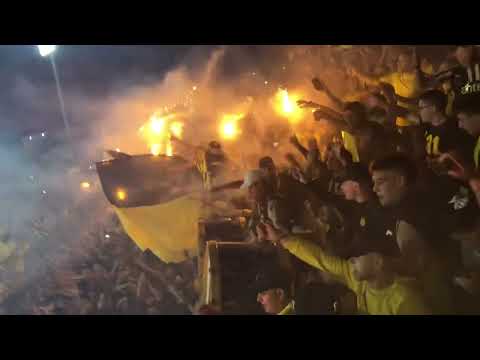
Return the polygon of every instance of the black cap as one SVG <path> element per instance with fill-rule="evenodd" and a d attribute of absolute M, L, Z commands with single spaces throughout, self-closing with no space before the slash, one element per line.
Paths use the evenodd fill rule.
<path fill-rule="evenodd" d="M 253 285 L 253 289 L 254 287 L 256 293 L 260 293 L 272 289 L 282 289 L 286 291 L 289 291 L 291 284 L 288 276 L 283 269 L 263 269 L 257 273 Z"/>
<path fill-rule="evenodd" d="M 372 186 L 372 179 L 370 174 L 368 168 L 363 165 L 359 163 L 351 163 L 346 169 L 345 175 L 342 177 L 342 181 L 354 181 L 360 184 L 366 185 L 370 187 Z"/>
<path fill-rule="evenodd" d="M 211 141 L 208 146 L 213 149 L 217 149 L 220 150 L 221 148 L 221 144 L 219 142 L 215 141 Z"/>
<path fill-rule="evenodd" d="M 261 158 L 259 161 L 259 168 L 264 168 L 268 167 L 275 166 L 273 159 L 269 156 L 268 156 Z"/>

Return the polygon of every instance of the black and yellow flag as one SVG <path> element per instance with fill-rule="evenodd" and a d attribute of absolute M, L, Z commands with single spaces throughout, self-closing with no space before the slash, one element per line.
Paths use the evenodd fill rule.
<path fill-rule="evenodd" d="M 179 157 L 156 156 L 150 155 L 131 156 L 125 155 L 112 160 L 100 162 L 96 164 L 103 190 L 108 200 L 113 206 L 126 232 L 142 251 L 148 249 L 165 262 L 180 262 L 191 256 L 196 256 L 198 249 L 198 222 L 200 217 L 207 216 L 202 200 L 202 177 L 192 164 Z"/>

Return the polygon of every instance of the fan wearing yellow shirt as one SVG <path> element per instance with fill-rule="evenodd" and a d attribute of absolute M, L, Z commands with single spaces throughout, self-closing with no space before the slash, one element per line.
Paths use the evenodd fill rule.
<path fill-rule="evenodd" d="M 401 100 L 398 100 L 398 105 L 411 110 L 415 109 L 415 104 L 407 100 L 417 98 L 422 92 L 426 76 L 431 74 L 426 74 L 422 69 L 416 53 L 412 57 L 405 53 L 403 53 L 398 56 L 396 71 L 381 77 L 373 77 L 362 73 L 354 68 L 351 74 L 368 85 L 373 86 L 379 86 L 383 83 L 391 84 L 396 94 Z M 409 121 L 406 118 L 400 117 L 397 120 L 397 126 L 406 126 L 410 125 Z M 430 71 L 433 69 L 424 69 Z"/>
<path fill-rule="evenodd" d="M 310 265 L 322 271 L 334 275 L 357 295 L 357 309 L 359 314 L 382 315 L 422 315 L 431 313 L 425 304 L 420 292 L 413 285 L 409 280 L 404 280 L 396 276 L 389 265 L 387 258 L 377 253 L 370 253 L 357 257 L 345 260 L 327 254 L 317 244 L 297 236 L 289 236 L 281 237 L 280 233 L 268 224 L 264 233 L 265 239 L 282 246 L 295 256 Z"/>

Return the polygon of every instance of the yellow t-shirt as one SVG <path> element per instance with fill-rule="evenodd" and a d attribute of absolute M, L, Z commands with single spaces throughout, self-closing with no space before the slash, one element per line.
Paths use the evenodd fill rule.
<path fill-rule="evenodd" d="M 474 152 L 474 158 L 475 168 L 478 169 L 480 153 L 480 135 L 477 140 L 476 147 L 475 145 Z"/>
<path fill-rule="evenodd" d="M 320 270 L 334 275 L 355 293 L 357 297 L 357 309 L 360 314 L 381 315 L 421 315 L 431 313 L 425 304 L 420 292 L 412 285 L 410 281 L 397 278 L 392 285 L 384 289 L 379 290 L 371 288 L 366 281 L 359 281 L 355 279 L 352 273 L 352 267 L 348 261 L 332 256 L 325 254 L 321 247 L 313 242 L 303 239 L 297 236 L 291 236 L 284 241 L 284 247 L 291 253 L 308 264 Z"/>
<path fill-rule="evenodd" d="M 407 72 L 403 73 L 395 72 L 380 78 L 380 82 L 384 82 L 389 84 L 393 86 L 395 93 L 403 97 L 408 98 L 413 98 L 419 96 L 421 91 L 420 80 L 415 72 Z M 397 117 L 396 122 L 398 126 L 408 126 L 412 124 L 406 119 L 402 117 Z M 414 110 L 415 107 L 410 104 L 399 102 L 398 104 L 409 109 Z"/>
<path fill-rule="evenodd" d="M 384 82 L 389 84 L 393 86 L 395 93 L 403 97 L 410 98 L 417 97 L 420 93 L 421 89 L 420 85 L 420 81 L 415 72 L 406 72 L 402 73 L 394 72 L 381 78 L 380 77 L 380 82 Z"/>
<path fill-rule="evenodd" d="M 344 147 L 352 156 L 353 162 L 360 162 L 359 155 L 356 140 L 354 136 L 348 132 L 344 131 L 341 132 Z"/>
<path fill-rule="evenodd" d="M 280 313 L 276 314 L 279 315 L 295 315 L 295 313 L 294 304 L 292 300 Z"/>

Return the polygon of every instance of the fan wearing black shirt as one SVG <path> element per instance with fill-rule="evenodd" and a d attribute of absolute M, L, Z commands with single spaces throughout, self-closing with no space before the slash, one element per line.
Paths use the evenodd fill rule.
<path fill-rule="evenodd" d="M 388 256 L 396 257 L 400 255 L 400 251 L 396 242 L 392 236 L 394 227 L 391 222 L 386 219 L 383 211 L 373 190 L 373 186 L 371 177 L 367 168 L 360 164 L 353 163 L 348 168 L 341 186 L 342 191 L 349 205 L 348 213 L 346 217 L 349 221 L 351 233 L 351 240 L 345 250 L 345 258 L 357 257 L 370 252 L 376 252 Z"/>
<path fill-rule="evenodd" d="M 464 130 L 458 127 L 456 119 L 448 118 L 445 113 L 447 98 L 445 94 L 439 90 L 430 90 L 420 96 L 418 105 L 420 117 L 425 130 L 425 149 L 428 157 L 436 157 L 442 153 L 454 151 L 468 157 L 473 152 L 474 144 L 474 139 Z"/>
<path fill-rule="evenodd" d="M 430 90 L 422 95 L 419 99 L 419 112 L 425 128 L 425 148 L 427 155 L 427 162 L 433 171 L 426 173 L 424 179 L 427 186 L 425 190 L 431 194 L 429 202 L 431 206 L 436 207 L 439 214 L 445 215 L 445 225 L 449 225 L 448 231 L 453 231 L 459 227 L 468 226 L 474 212 L 478 210 L 473 200 L 473 194 L 460 182 L 449 178 L 442 169 L 436 169 L 436 160 L 440 154 L 447 152 L 468 160 L 473 163 L 473 157 L 476 141 L 468 132 L 458 126 L 456 119 L 448 118 L 445 113 L 446 103 L 446 95 L 438 90 Z"/>
<path fill-rule="evenodd" d="M 446 80 L 452 81 L 451 82 L 454 94 L 453 111 L 456 113 L 458 109 L 466 105 L 480 101 L 480 57 L 473 45 L 462 45 L 457 47 L 454 55 L 458 65 L 440 73 L 435 76 L 437 82 L 442 82 Z"/>
<path fill-rule="evenodd" d="M 397 274 L 416 279 L 422 287 L 431 307 L 437 313 L 443 314 L 452 312 L 451 290 L 452 272 L 451 259 L 452 255 L 451 244 L 445 239 L 446 235 L 443 232 L 442 224 L 438 221 L 436 211 L 422 196 L 415 191 L 415 185 L 417 178 L 417 171 L 414 163 L 407 156 L 400 154 L 395 154 L 373 162 L 370 169 L 374 186 L 373 188 L 385 213 L 385 217 L 378 220 L 387 222 L 385 226 L 394 226 L 387 235 L 391 236 L 396 242 L 400 251 L 400 256 L 394 258 L 392 262 Z"/>

